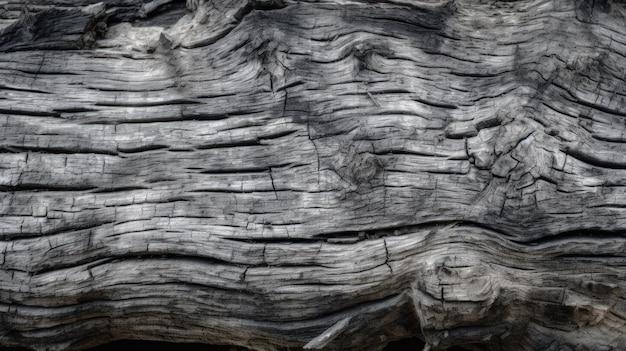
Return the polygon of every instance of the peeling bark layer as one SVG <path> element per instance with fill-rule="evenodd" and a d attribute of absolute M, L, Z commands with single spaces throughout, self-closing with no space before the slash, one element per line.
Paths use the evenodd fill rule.
<path fill-rule="evenodd" d="M 379 350 L 392 340 L 418 335 L 435 350 L 457 345 L 477 350 L 618 350 L 626 346 L 626 236 L 626 70 L 626 5 L 617 1 L 314 1 L 126 1 L 11 0 L 0 3 L 0 295 L 0 346 L 79 350 L 113 340 L 135 339 L 241 345 L 254 350 L 318 349 L 337 350 Z"/>

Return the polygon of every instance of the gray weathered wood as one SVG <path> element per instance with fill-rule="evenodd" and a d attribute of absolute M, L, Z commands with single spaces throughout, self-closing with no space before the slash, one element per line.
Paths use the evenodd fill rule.
<path fill-rule="evenodd" d="M 39 350 L 79 350 L 120 338 L 239 345 L 255 350 L 317 349 L 338 350 L 380 350 L 390 341 L 417 335 L 434 351 L 457 345 L 476 350 L 621 350 L 626 344 L 626 80 L 626 4 L 616 0 L 440 1 L 396 0 L 362 1 L 233 0 L 179 1 L 3 0 L 0 9 L 0 346 L 21 346 Z"/>

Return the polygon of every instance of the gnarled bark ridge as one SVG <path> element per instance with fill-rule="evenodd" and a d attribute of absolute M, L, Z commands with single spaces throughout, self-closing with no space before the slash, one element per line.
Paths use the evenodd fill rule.
<path fill-rule="evenodd" d="M 254 350 L 320 349 L 333 350 L 379 350 L 392 340 L 418 335 L 434 350 L 460 344 L 475 350 L 618 350 L 626 346 L 626 195 L 626 4 L 616 0 L 441 1 L 413 0 L 284 0 L 174 1 L 8 0 L 0 4 L 0 346 L 22 346 L 40 350 L 79 350 L 120 338 L 241 345 Z"/>

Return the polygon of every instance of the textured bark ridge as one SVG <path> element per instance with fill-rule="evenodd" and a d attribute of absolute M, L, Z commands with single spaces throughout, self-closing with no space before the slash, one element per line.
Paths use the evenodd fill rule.
<path fill-rule="evenodd" d="M 79 350 L 116 339 L 134 339 L 240 345 L 255 350 L 320 349 L 333 350 L 381 350 L 390 340 L 420 336 L 435 351 L 457 344 L 473 350 L 623 350 L 626 344 L 626 26 L 626 4 L 616 0 L 449 1 L 403 0 L 371 1 L 241 0 L 172 1 L 0 0 L 0 345 L 43 350 Z"/>

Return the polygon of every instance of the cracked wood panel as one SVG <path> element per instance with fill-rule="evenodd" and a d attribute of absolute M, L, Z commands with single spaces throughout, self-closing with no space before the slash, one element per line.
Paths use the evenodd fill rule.
<path fill-rule="evenodd" d="M 304 347 L 334 350 L 380 349 L 391 340 L 418 335 L 436 350 L 459 344 L 475 350 L 617 349 L 626 344 L 624 321 L 626 197 L 625 115 L 626 6 L 612 1 L 433 2 L 429 1 L 188 1 L 189 12 L 181 1 L 153 1 L 138 7 L 134 1 L 44 1 L 4 2 L 0 47 L 0 277 L 0 346 L 79 350 L 115 339 L 145 339 L 235 344 L 261 351 Z"/>

